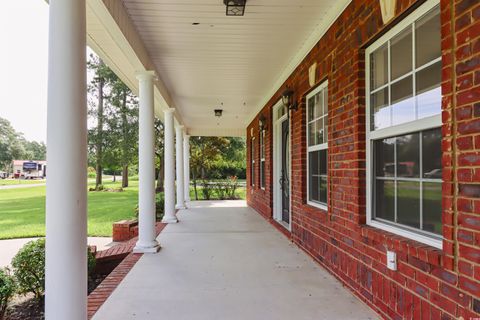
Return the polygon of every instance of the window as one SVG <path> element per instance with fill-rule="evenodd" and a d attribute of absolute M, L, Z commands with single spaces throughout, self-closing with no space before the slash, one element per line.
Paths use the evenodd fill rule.
<path fill-rule="evenodd" d="M 442 230 L 441 217 L 441 188 L 442 184 L 441 145 L 441 59 L 440 10 L 436 0 L 429 0 L 366 50 L 367 75 L 366 79 L 367 95 L 367 197 L 368 223 L 374 226 L 441 248 L 441 234 Z"/>
<path fill-rule="evenodd" d="M 324 82 L 307 96 L 307 178 L 307 183 L 308 197 L 307 202 L 311 205 L 326 209 L 327 205 L 327 156 L 328 142 L 327 138 L 328 116 L 328 83 Z"/>
<path fill-rule="evenodd" d="M 265 190 L 265 130 L 263 129 L 261 130 L 260 131 L 260 178 L 260 187 Z"/>
<path fill-rule="evenodd" d="M 255 139 L 253 136 L 251 139 L 250 147 L 251 155 L 250 153 L 251 161 L 251 178 L 250 182 L 251 186 L 255 186 Z"/>

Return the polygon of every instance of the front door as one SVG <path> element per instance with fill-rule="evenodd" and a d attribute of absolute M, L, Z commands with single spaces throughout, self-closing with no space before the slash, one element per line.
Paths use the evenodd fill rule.
<path fill-rule="evenodd" d="M 281 167 L 280 177 L 281 199 L 281 205 L 282 221 L 289 224 L 290 220 L 290 179 L 289 174 L 290 170 L 289 157 L 290 152 L 289 133 L 289 123 L 288 119 L 283 120 L 281 124 L 281 157 L 280 161 Z"/>

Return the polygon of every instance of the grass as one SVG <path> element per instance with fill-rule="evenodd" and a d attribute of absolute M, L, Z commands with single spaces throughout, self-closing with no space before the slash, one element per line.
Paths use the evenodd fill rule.
<path fill-rule="evenodd" d="M 30 187 L 0 190 L 0 239 L 19 238 L 45 236 L 45 200 L 46 186 L 34 186 Z M 129 187 L 124 189 L 124 192 L 88 192 L 88 236 L 112 236 L 112 223 L 124 219 L 129 219 L 135 217 L 134 209 L 138 201 L 138 179 L 129 179 Z M 120 187 L 120 182 L 113 182 L 108 179 L 104 179 L 103 185 L 108 188 Z M 238 188 L 236 193 L 239 198 L 245 199 L 245 188 Z M 200 200 L 203 198 L 201 187 L 197 187 Z M 195 199 L 192 186 L 190 192 L 192 201 Z M 89 180 L 89 187 L 94 186 L 94 180 Z"/>
<path fill-rule="evenodd" d="M 47 181 L 43 179 L 28 180 L 22 179 L 0 179 L 0 186 L 18 185 L 31 184 L 39 184 L 44 183 Z"/>
<path fill-rule="evenodd" d="M 0 190 L 0 239 L 45 236 L 45 198 L 46 186 L 37 186 L 37 187 Z M 138 182 L 131 180 L 129 188 L 126 188 L 124 192 L 88 192 L 88 236 L 111 236 L 112 232 L 112 223 L 119 220 L 126 219 L 134 217 L 134 209 L 137 203 L 138 191 Z M 119 187 L 121 183 L 105 182 L 104 185 L 108 187 Z M 95 185 L 91 183 L 89 186 Z"/>

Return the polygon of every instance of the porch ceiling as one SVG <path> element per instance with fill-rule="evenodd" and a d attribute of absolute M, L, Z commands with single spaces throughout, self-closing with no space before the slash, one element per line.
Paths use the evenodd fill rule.
<path fill-rule="evenodd" d="M 123 0 L 125 7 L 162 79 L 181 113 L 183 121 L 190 131 L 206 131 L 226 128 L 244 130 L 245 126 L 278 88 L 288 75 L 298 64 L 349 1 L 343 0 L 248 0 L 244 17 L 226 17 L 223 0 Z M 215 118 L 213 111 L 216 107 L 225 110 L 220 120 Z"/>

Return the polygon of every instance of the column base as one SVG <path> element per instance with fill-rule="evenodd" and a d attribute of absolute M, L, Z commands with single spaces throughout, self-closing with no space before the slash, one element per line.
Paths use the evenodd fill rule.
<path fill-rule="evenodd" d="M 179 210 L 186 209 L 186 206 L 185 205 L 177 204 L 175 208 Z"/>
<path fill-rule="evenodd" d="M 167 224 L 174 223 L 178 223 L 178 219 L 174 216 L 169 217 L 165 216 L 164 217 L 161 222 L 164 223 L 169 223 Z"/>
<path fill-rule="evenodd" d="M 161 248 L 158 242 L 156 240 L 149 244 L 147 245 L 138 243 L 137 241 L 137 243 L 133 250 L 133 253 L 157 253 Z"/>

